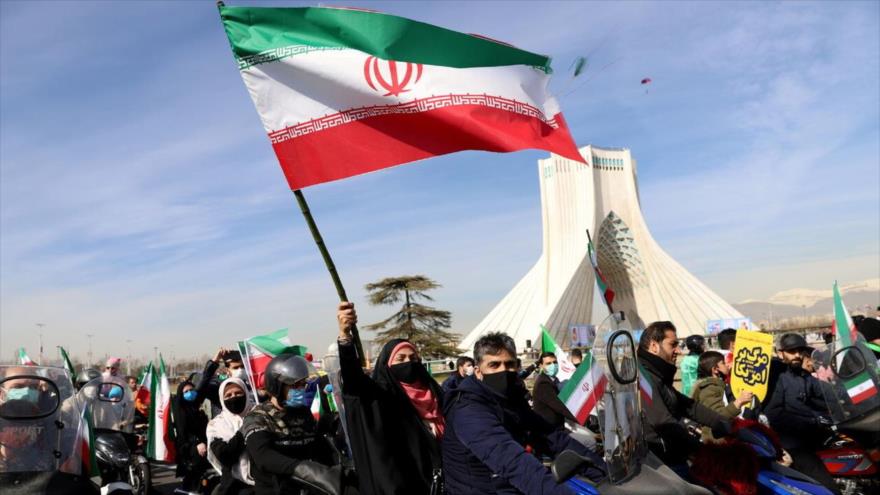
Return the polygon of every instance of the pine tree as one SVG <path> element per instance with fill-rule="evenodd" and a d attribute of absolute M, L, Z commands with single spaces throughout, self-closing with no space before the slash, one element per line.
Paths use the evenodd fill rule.
<path fill-rule="evenodd" d="M 395 305 L 403 300 L 403 306 L 395 313 L 385 320 L 367 326 L 366 329 L 377 331 L 377 343 L 383 345 L 392 339 L 401 338 L 411 341 L 423 357 L 447 357 L 461 354 L 456 344 L 461 337 L 457 334 L 447 330 L 451 328 L 451 313 L 422 304 L 416 301 L 434 301 L 426 292 L 442 286 L 424 275 L 387 278 L 364 286 L 369 294 L 369 302 L 373 305 Z"/>

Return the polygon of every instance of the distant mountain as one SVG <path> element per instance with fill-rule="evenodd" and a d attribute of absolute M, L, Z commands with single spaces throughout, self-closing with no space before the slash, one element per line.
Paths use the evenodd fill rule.
<path fill-rule="evenodd" d="M 744 315 L 756 322 L 769 320 L 771 312 L 774 321 L 779 321 L 783 319 L 822 316 L 830 315 L 833 311 L 832 290 L 800 289 L 789 289 L 775 294 L 766 301 L 748 300 L 732 305 Z M 839 287 L 847 309 L 852 313 L 857 313 L 875 315 L 880 304 L 880 278 Z"/>

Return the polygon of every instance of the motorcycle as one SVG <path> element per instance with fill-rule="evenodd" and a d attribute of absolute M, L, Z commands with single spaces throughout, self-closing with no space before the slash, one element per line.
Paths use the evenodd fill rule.
<path fill-rule="evenodd" d="M 90 458 L 82 454 L 88 451 L 88 430 L 69 375 L 63 368 L 44 366 L 16 366 L 0 365 L 0 491 L 6 495 L 20 495 L 40 493 L 56 495 L 80 494 L 97 495 L 100 489 L 90 480 Z"/>
<path fill-rule="evenodd" d="M 829 344 L 825 350 L 815 350 L 811 356 L 816 370 L 816 375 L 822 382 L 822 390 L 832 421 L 831 428 L 834 434 L 827 440 L 823 449 L 817 452 L 843 495 L 864 495 L 880 491 L 880 418 L 880 380 L 876 361 L 862 336 L 857 333 L 848 345 L 842 345 L 840 339 Z"/>
<path fill-rule="evenodd" d="M 586 495 L 619 495 L 624 494 L 643 495 L 712 495 L 709 490 L 686 481 L 664 464 L 648 450 L 642 430 L 642 409 L 638 383 L 638 368 L 633 337 L 627 322 L 619 312 L 610 316 L 598 327 L 592 349 L 592 366 L 598 366 L 606 381 L 604 393 L 597 404 L 597 425 L 602 437 L 594 436 L 595 441 L 601 438 L 601 446 L 608 476 L 598 484 L 578 475 L 590 464 L 590 460 L 570 450 L 560 453 L 551 465 L 551 470 L 557 482 L 564 483 L 576 493 Z M 579 431 L 585 435 L 589 429 Z"/>
<path fill-rule="evenodd" d="M 95 454 L 105 492 L 116 493 L 130 493 L 134 495 L 147 495 L 151 489 L 151 471 L 149 462 L 139 449 L 138 437 L 134 432 L 134 405 L 130 390 L 123 378 L 101 376 L 84 385 L 76 396 L 81 404 L 90 411 L 95 431 Z"/>

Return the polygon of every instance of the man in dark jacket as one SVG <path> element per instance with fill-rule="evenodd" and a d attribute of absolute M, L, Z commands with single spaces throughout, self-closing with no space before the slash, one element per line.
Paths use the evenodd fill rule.
<path fill-rule="evenodd" d="M 489 333 L 475 342 L 474 353 L 476 368 L 474 376 L 467 378 L 446 396 L 444 411 L 446 418 L 446 431 L 442 440 L 443 466 L 447 493 L 459 495 L 508 494 L 572 494 L 572 490 L 563 484 L 557 484 L 549 471 L 525 446 L 531 446 L 536 452 L 555 455 L 563 450 L 570 449 L 592 459 L 595 465 L 587 470 L 586 475 L 596 480 L 604 477 L 604 461 L 570 438 L 566 432 L 553 428 L 534 413 L 523 399 L 522 386 L 516 374 L 516 349 L 513 340 L 504 333 Z"/>
<path fill-rule="evenodd" d="M 553 352 L 545 352 L 540 355 L 541 372 L 534 382 L 533 391 L 533 408 L 535 412 L 551 425 L 557 428 L 563 428 L 566 419 L 577 423 L 577 419 L 573 415 L 559 398 L 559 381 L 556 377 L 558 370 L 557 358 Z"/>
<path fill-rule="evenodd" d="M 675 360 L 679 352 L 675 325 L 667 321 L 659 321 L 651 324 L 644 331 L 640 339 L 638 353 L 639 362 L 647 374 L 647 379 L 652 385 L 652 399 L 644 403 L 645 423 L 645 435 L 648 446 L 663 462 L 675 469 L 685 469 L 687 458 L 699 448 L 700 441 L 689 433 L 680 420 L 687 418 L 709 427 L 716 438 L 726 436 L 730 430 L 730 423 L 717 413 L 697 403 L 692 399 L 675 390 L 673 382 L 676 371 Z"/>
<path fill-rule="evenodd" d="M 444 394 L 455 388 L 468 376 L 472 375 L 474 371 L 474 360 L 467 356 L 460 356 L 456 362 L 456 371 L 451 374 L 442 384 L 442 390 Z"/>
<path fill-rule="evenodd" d="M 823 463 L 815 453 L 829 434 L 827 425 L 831 423 L 826 417 L 828 413 L 827 406 L 821 388 L 821 383 L 802 367 L 804 355 L 809 356 L 813 350 L 801 335 L 789 332 L 781 337 L 777 346 L 782 362 L 773 363 L 780 370 L 773 383 L 772 390 L 768 395 L 763 410 L 771 426 L 778 434 L 783 447 L 791 455 L 793 463 L 791 467 L 813 478 L 833 491 L 837 490 L 835 483 L 826 470 Z"/>

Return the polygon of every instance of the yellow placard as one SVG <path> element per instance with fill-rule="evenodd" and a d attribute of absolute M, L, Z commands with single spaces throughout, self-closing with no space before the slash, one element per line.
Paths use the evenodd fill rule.
<path fill-rule="evenodd" d="M 772 335 L 756 331 L 738 330 L 736 336 L 733 366 L 732 366 L 730 383 L 733 394 L 738 397 L 741 392 L 745 390 L 751 391 L 758 400 L 763 400 L 767 392 L 773 343 Z"/>

